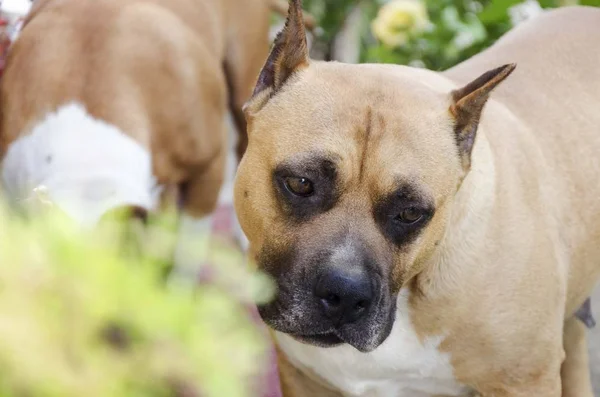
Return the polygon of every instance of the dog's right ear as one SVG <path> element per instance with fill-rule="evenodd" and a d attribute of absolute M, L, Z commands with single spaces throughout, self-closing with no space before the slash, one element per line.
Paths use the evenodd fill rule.
<path fill-rule="evenodd" d="M 483 109 L 492 91 L 515 70 L 517 64 L 507 64 L 487 72 L 462 88 L 452 91 L 450 112 L 455 122 L 454 131 L 462 166 L 464 171 L 468 172 L 471 166 L 471 155 L 474 145 L 479 122 Z"/>
<path fill-rule="evenodd" d="M 302 0 L 289 0 L 289 10 L 284 28 L 277 36 L 275 40 L 269 56 L 258 78 L 257 84 L 254 90 L 252 98 L 245 106 L 245 112 L 248 107 L 257 108 L 261 108 L 268 100 L 272 96 L 279 91 L 289 78 L 296 72 L 308 66 L 309 62 L 309 53 L 308 48 L 302 8 Z"/>

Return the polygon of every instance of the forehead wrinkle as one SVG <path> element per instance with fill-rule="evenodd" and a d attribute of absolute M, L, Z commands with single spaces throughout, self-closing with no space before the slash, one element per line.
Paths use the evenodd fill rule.
<path fill-rule="evenodd" d="M 359 171 L 358 178 L 360 184 L 364 178 L 363 177 L 365 171 L 367 154 L 369 150 L 370 137 L 371 133 L 372 125 L 372 108 L 369 106 L 367 106 L 365 118 L 364 127 L 359 127 L 357 132 L 359 145 L 362 147 L 361 153 L 359 161 Z"/>
<path fill-rule="evenodd" d="M 359 168 L 358 180 L 359 184 L 368 179 L 368 175 L 374 175 L 377 179 L 381 177 L 380 171 L 381 161 L 387 156 L 381 156 L 378 152 L 383 142 L 386 141 L 387 127 L 387 122 L 383 113 L 371 105 L 367 105 L 362 119 L 364 120 L 356 132 L 357 151 L 359 163 Z"/>

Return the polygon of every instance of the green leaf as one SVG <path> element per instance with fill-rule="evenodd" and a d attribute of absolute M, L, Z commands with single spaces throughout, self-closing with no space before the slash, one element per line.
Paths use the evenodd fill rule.
<path fill-rule="evenodd" d="M 559 6 L 560 1 L 558 0 L 538 0 L 538 2 L 542 8 L 554 8 Z"/>
<path fill-rule="evenodd" d="M 210 397 L 251 397 L 247 381 L 259 375 L 266 364 L 267 337 L 248 314 L 244 306 L 252 298 L 264 299 L 273 290 L 268 281 L 245 269 L 239 252 L 216 244 L 211 259 L 222 274 L 213 284 L 193 290 L 187 286 L 165 285 L 162 266 L 143 254 L 125 256 L 118 254 L 114 224 L 93 232 L 82 232 L 66 219 L 54 213 L 36 213 L 27 219 L 15 217 L 0 201 L 0 263 L 7 265 L 0 268 L 0 395 L 4 397 L 32 396 L 49 397 L 137 397 L 164 397 L 175 395 L 174 389 L 184 388 L 192 394 Z M 169 225 L 169 220 L 157 219 L 154 225 Z M 169 234 L 168 226 L 161 231 Z"/>
<path fill-rule="evenodd" d="M 494 0 L 485 7 L 478 15 L 479 18 L 482 23 L 487 24 L 494 23 L 502 20 L 508 17 L 508 10 L 509 8 L 522 2 L 522 0 Z"/>

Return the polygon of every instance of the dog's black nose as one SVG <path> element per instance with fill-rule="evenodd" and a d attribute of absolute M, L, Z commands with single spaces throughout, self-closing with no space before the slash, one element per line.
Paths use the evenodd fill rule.
<path fill-rule="evenodd" d="M 349 271 L 337 269 L 330 269 L 320 277 L 315 287 L 315 295 L 320 301 L 325 316 L 332 320 L 336 326 L 340 326 L 349 323 L 355 322 L 367 313 L 373 301 L 373 286 L 371 280 L 366 273 L 359 271 Z"/>

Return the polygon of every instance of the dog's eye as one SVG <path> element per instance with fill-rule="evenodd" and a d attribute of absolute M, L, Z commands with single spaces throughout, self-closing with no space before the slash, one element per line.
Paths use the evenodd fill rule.
<path fill-rule="evenodd" d="M 413 224 L 417 222 L 422 219 L 424 215 L 423 211 L 418 208 L 410 207 L 403 210 L 396 218 L 396 220 L 402 223 L 407 224 Z"/>
<path fill-rule="evenodd" d="M 307 178 L 301 177 L 286 177 L 285 180 L 285 185 L 288 191 L 295 195 L 303 197 L 308 197 L 314 193 L 314 186 L 312 181 Z"/>

